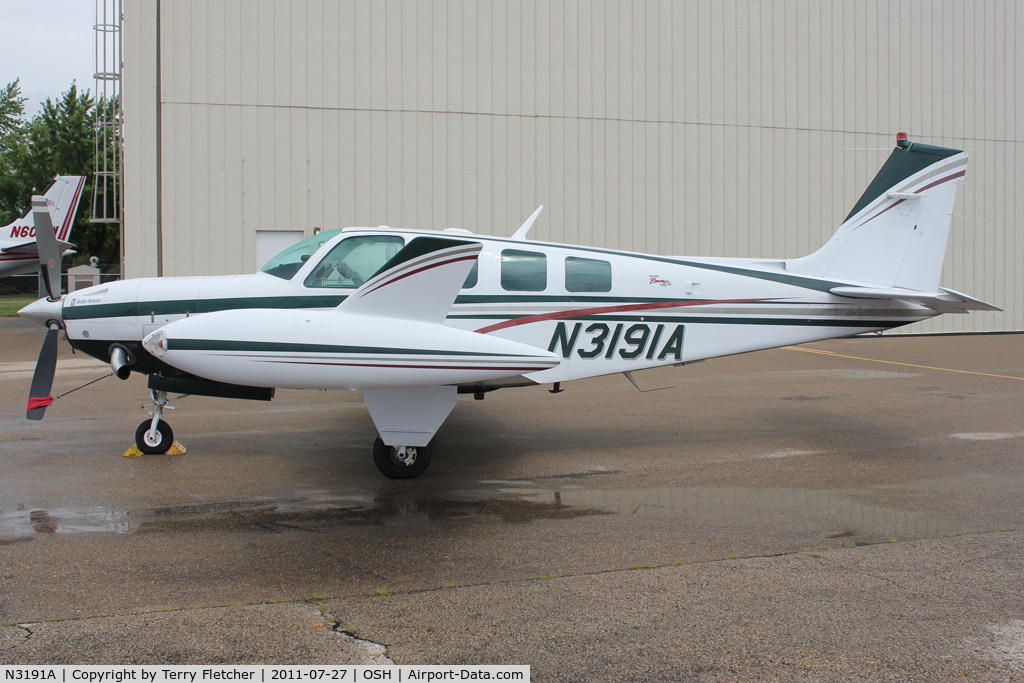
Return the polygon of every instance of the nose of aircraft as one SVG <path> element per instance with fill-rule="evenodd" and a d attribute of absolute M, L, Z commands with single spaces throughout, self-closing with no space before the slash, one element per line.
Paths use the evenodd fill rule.
<path fill-rule="evenodd" d="M 42 298 L 17 311 L 19 316 L 46 328 L 50 321 L 62 322 L 62 310 L 63 298 L 55 301 L 52 301 L 47 298 Z"/>

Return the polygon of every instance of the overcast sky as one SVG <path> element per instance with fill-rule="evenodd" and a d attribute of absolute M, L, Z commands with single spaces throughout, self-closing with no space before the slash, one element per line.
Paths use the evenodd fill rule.
<path fill-rule="evenodd" d="M 0 0 L 0 87 L 20 77 L 22 96 L 28 98 L 25 104 L 26 118 L 33 116 L 47 97 L 56 100 L 75 80 L 80 90 L 96 91 L 94 76 L 95 68 L 95 0 Z"/>

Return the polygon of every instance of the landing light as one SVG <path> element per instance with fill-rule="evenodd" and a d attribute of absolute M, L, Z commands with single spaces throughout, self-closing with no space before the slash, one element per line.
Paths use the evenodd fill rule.
<path fill-rule="evenodd" d="M 143 340 L 143 345 L 152 355 L 159 357 L 163 357 L 167 350 L 167 334 L 162 330 L 157 330 Z"/>

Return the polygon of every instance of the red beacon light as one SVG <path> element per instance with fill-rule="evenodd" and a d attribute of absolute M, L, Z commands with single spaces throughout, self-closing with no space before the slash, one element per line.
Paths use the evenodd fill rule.
<path fill-rule="evenodd" d="M 910 146 L 909 135 L 905 132 L 898 132 L 896 138 L 896 145 L 902 149 L 908 149 Z"/>

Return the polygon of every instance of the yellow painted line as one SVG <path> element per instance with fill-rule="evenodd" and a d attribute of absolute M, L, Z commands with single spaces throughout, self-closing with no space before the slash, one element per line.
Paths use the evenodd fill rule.
<path fill-rule="evenodd" d="M 974 375 L 1024 381 L 1024 377 L 1020 377 L 955 369 L 938 367 L 868 358 L 845 355 L 823 350 L 804 348 L 792 346 L 788 346 L 784 349 L 855 360 L 917 368 L 964 374 Z"/>

